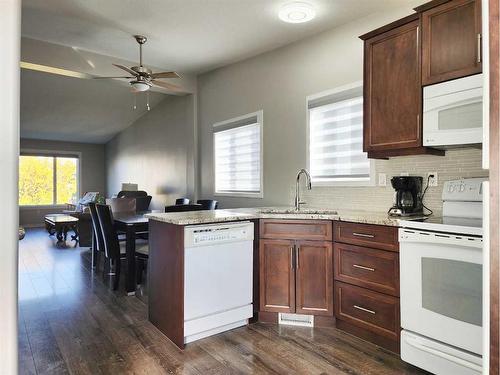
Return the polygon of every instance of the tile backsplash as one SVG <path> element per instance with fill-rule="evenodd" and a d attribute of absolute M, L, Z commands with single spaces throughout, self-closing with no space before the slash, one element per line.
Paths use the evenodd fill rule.
<path fill-rule="evenodd" d="M 481 169 L 481 150 L 469 148 L 465 149 L 448 150 L 445 156 L 433 156 L 427 155 L 391 158 L 390 160 L 379 160 L 375 162 L 377 176 L 376 180 L 378 184 L 378 173 L 385 173 L 387 177 L 387 186 L 355 187 L 313 187 L 312 191 L 303 190 L 303 197 L 307 202 L 309 206 L 336 209 L 349 209 L 373 211 L 387 211 L 392 205 L 394 190 L 390 183 L 390 177 L 406 173 L 410 175 L 423 176 L 425 189 L 428 172 L 438 172 L 438 187 L 429 187 L 424 199 L 424 204 L 433 210 L 436 215 L 440 215 L 442 211 L 441 195 L 444 181 L 462 178 L 479 177 L 488 177 L 488 171 Z M 295 190 L 291 189 L 292 198 Z"/>

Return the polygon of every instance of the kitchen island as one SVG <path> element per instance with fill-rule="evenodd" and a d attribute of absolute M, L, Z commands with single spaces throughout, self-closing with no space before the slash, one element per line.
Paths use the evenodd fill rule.
<path fill-rule="evenodd" d="M 150 223 L 149 320 L 180 348 L 189 342 L 255 321 L 276 322 L 282 318 L 291 317 L 287 313 L 313 316 L 314 326 L 335 326 L 335 315 L 341 316 L 344 329 L 398 352 L 399 308 L 399 283 L 398 275 L 393 275 L 398 259 L 397 231 L 398 219 L 388 217 L 386 213 L 343 210 L 339 211 L 309 208 L 297 212 L 290 208 L 272 207 L 174 213 L 147 213 Z M 388 286 L 371 289 L 391 294 L 370 295 L 371 299 L 383 297 L 376 307 L 384 311 L 386 321 L 370 321 L 371 316 L 364 318 L 367 322 L 362 328 L 376 327 L 367 336 L 359 326 L 349 324 L 358 317 L 344 316 L 334 303 L 334 238 L 355 245 L 379 248 L 378 253 L 369 253 L 366 262 L 375 261 L 383 267 Z M 227 255 L 216 257 L 224 252 L 210 246 L 201 252 L 192 250 L 192 246 L 200 246 L 205 241 L 226 241 L 234 244 L 236 240 L 247 240 L 245 245 L 224 247 Z M 353 291 L 344 285 L 345 293 L 359 293 L 365 289 L 359 288 Z M 369 280 L 363 286 L 377 285 Z M 347 254 L 349 249 L 343 248 L 341 255 Z M 364 303 L 371 303 L 361 293 Z M 353 281 L 360 275 L 349 275 Z M 195 262 L 200 268 L 193 272 Z M 377 270 L 375 278 L 381 278 Z M 339 279 L 347 276 L 339 273 Z M 334 225 L 344 221 L 345 225 Z M 369 279 L 375 276 L 365 275 Z"/>

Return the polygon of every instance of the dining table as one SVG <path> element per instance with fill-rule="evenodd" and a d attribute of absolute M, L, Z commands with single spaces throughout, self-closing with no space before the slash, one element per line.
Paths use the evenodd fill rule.
<path fill-rule="evenodd" d="M 113 216 L 115 229 L 119 232 L 125 233 L 126 249 L 126 291 L 128 295 L 135 295 L 136 287 L 136 256 L 135 252 L 136 248 L 136 238 L 138 234 L 143 234 L 147 235 L 148 231 L 148 219 L 144 216 L 146 213 L 150 213 L 153 211 L 146 211 L 144 212 L 124 212 L 114 213 Z"/>

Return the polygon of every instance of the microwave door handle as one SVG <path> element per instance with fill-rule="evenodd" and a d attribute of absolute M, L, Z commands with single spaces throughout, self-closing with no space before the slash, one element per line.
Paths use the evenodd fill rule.
<path fill-rule="evenodd" d="M 479 373 L 483 372 L 482 371 L 482 367 L 478 365 L 446 353 L 430 347 L 426 345 L 420 343 L 416 340 L 412 338 L 406 337 L 405 340 L 407 343 L 417 349 L 453 362 L 461 366 L 466 367 Z"/>

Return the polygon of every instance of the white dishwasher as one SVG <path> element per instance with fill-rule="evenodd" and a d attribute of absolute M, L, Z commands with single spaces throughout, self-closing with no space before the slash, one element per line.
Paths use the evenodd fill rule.
<path fill-rule="evenodd" d="M 253 316 L 252 296 L 253 292 L 253 252 L 254 224 L 250 222 L 236 222 L 206 225 L 186 226 L 184 232 L 184 342 L 187 343 L 247 324 L 249 319 Z"/>

